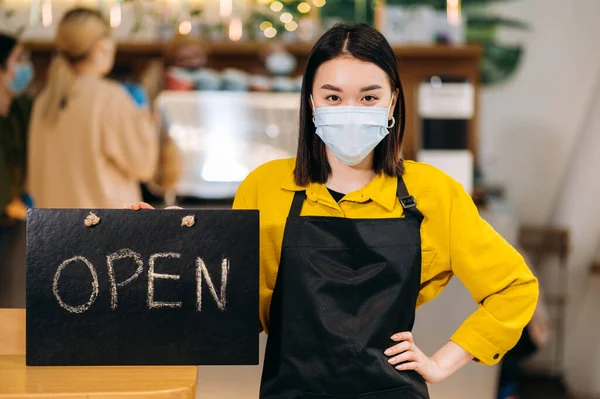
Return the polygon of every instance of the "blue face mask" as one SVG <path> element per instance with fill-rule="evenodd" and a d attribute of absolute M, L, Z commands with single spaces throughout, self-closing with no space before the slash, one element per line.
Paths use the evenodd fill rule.
<path fill-rule="evenodd" d="M 31 82 L 34 76 L 34 71 L 32 65 L 28 62 L 16 64 L 15 71 L 15 75 L 10 84 L 10 88 L 11 92 L 15 95 L 19 95 L 23 93 L 27 88 Z"/>
<path fill-rule="evenodd" d="M 314 108 L 315 114 L 314 122 L 316 129 L 316 133 L 326 145 L 331 152 L 343 163 L 348 166 L 355 166 L 362 162 L 370 153 L 389 133 L 388 129 L 394 126 L 395 121 L 392 117 L 391 125 L 388 120 L 388 116 L 392 101 L 387 108 L 356 106 L 335 106 Z"/>

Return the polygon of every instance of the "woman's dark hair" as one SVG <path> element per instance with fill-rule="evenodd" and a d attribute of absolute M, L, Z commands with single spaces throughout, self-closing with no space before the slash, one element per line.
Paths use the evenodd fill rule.
<path fill-rule="evenodd" d="M 399 94 L 393 113 L 396 123 L 390 132 L 374 150 L 374 171 L 378 174 L 382 172 L 393 177 L 398 177 L 402 175 L 404 170 L 401 156 L 401 147 L 404 133 L 405 121 L 405 107 L 404 96 L 397 65 L 397 59 L 391 47 L 383 35 L 373 28 L 365 24 L 352 25 L 338 24 L 326 32 L 318 41 L 313 48 L 309 56 L 303 79 L 301 96 L 298 149 L 294 176 L 296 184 L 300 186 L 306 186 L 312 182 L 325 184 L 331 173 L 331 168 L 326 155 L 326 147 L 322 140 L 315 134 L 316 130 L 312 118 L 312 109 L 309 101 L 315 76 L 318 69 L 322 64 L 339 56 L 349 56 L 359 60 L 375 64 L 387 74 L 393 91 L 398 90 Z"/>
<path fill-rule="evenodd" d="M 12 36 L 6 34 L 0 33 L 0 68 L 5 69 L 7 65 L 8 58 L 9 58 L 13 50 L 16 46 L 18 42 L 16 38 Z"/>

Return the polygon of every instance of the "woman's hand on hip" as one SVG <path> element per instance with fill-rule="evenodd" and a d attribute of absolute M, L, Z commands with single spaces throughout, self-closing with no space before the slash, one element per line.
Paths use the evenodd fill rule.
<path fill-rule="evenodd" d="M 391 347 L 384 352 L 389 358 L 389 363 L 400 371 L 415 370 L 429 383 L 436 383 L 445 380 L 449 375 L 434 359 L 427 356 L 420 350 L 414 342 L 413 335 L 409 332 L 402 332 L 392 336 L 392 340 L 399 343 Z"/>

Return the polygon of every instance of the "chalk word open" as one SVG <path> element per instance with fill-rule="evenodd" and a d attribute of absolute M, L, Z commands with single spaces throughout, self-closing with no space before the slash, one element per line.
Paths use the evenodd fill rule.
<path fill-rule="evenodd" d="M 53 281 L 53 293 L 60 306 L 69 312 L 78 314 L 86 312 L 93 304 L 97 298 L 99 291 L 98 277 L 95 268 L 89 260 L 82 256 L 74 256 L 61 263 L 55 273 Z M 107 266 L 110 289 L 110 296 L 111 310 L 115 310 L 118 305 L 118 288 L 128 285 L 139 277 L 143 271 L 144 263 L 141 255 L 129 249 L 122 249 L 107 256 Z M 83 263 L 90 272 L 92 280 L 90 297 L 86 303 L 78 305 L 70 305 L 64 302 L 59 291 L 59 281 L 62 273 L 67 266 L 75 263 Z M 227 304 L 226 292 L 230 266 L 229 259 L 223 258 L 221 265 L 221 280 L 220 293 L 218 294 L 204 261 L 199 256 L 195 262 L 196 298 L 196 308 L 199 313 L 202 309 L 202 287 L 205 282 L 219 310 L 225 311 Z M 158 308 L 181 308 L 182 302 L 163 302 L 155 300 L 154 282 L 158 279 L 179 280 L 180 275 L 155 273 L 155 268 L 157 260 L 168 258 L 177 259 L 181 257 L 179 253 L 170 252 L 152 254 L 149 259 L 149 264 L 147 282 L 148 287 L 147 294 L 147 305 L 149 309 Z M 116 281 L 114 266 L 114 261 L 132 258 L 137 266 L 134 273 L 128 278 L 122 281 Z"/>

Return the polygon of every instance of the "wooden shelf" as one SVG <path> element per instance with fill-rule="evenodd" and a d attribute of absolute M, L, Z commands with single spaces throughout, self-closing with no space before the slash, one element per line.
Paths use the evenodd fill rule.
<path fill-rule="evenodd" d="M 477 124 L 481 47 L 476 45 L 455 46 L 437 45 L 404 45 L 392 47 L 397 57 L 403 85 L 407 110 L 403 151 L 405 159 L 416 159 L 421 143 L 421 125 L 417 110 L 419 84 L 433 76 L 440 75 L 452 77 L 464 78 L 475 86 L 475 115 L 468 123 L 468 148 L 474 156 L 476 164 L 478 159 L 478 143 Z M 237 68 L 252 74 L 267 74 L 262 55 L 271 46 L 275 44 L 282 45 L 296 57 L 297 65 L 294 76 L 302 75 L 313 43 L 266 42 L 206 42 L 209 67 L 219 70 L 227 68 Z M 151 61 L 162 58 L 166 46 L 165 42 L 120 42 L 118 46 L 115 64 L 115 77 L 136 80 Z M 31 51 L 32 59 L 36 69 L 37 85 L 41 87 L 46 79 L 47 69 L 55 49 L 52 42 L 32 42 L 26 43 Z"/>
<path fill-rule="evenodd" d="M 402 45 L 400 46 L 392 46 L 398 58 L 403 58 L 407 57 L 414 58 L 466 58 L 479 57 L 482 50 L 480 46 L 474 45 L 457 46 L 449 45 Z M 259 53 L 275 43 L 271 42 L 208 42 L 204 44 L 210 54 L 228 54 L 232 53 L 245 54 L 254 54 Z M 134 54 L 152 54 L 161 55 L 166 46 L 165 42 L 118 42 L 118 51 Z M 303 55 L 308 56 L 313 46 L 313 43 L 276 43 L 282 45 L 290 52 L 297 55 Z M 52 52 L 55 48 L 54 43 L 47 41 L 35 41 L 26 43 L 29 49 L 35 52 Z"/>

